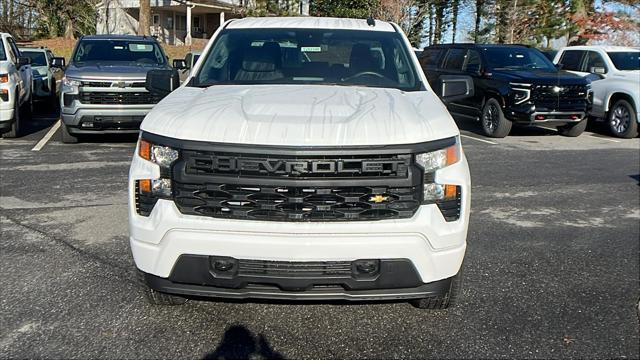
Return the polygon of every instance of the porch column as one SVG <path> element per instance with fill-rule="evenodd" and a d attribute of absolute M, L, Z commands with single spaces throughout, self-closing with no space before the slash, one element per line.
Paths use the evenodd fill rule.
<path fill-rule="evenodd" d="M 191 29 L 192 17 L 191 13 L 192 7 L 191 5 L 187 5 L 186 20 L 186 30 L 185 45 L 191 45 L 192 43 Z"/>
<path fill-rule="evenodd" d="M 224 22 L 225 20 L 225 14 L 222 10 L 219 15 L 220 25 L 221 27 Z"/>
<path fill-rule="evenodd" d="M 172 29 L 173 45 L 176 45 L 177 36 L 176 33 L 176 14 L 174 10 L 172 13 Z"/>

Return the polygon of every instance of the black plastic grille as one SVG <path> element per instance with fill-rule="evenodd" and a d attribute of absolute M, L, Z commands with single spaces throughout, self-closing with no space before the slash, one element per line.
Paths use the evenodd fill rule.
<path fill-rule="evenodd" d="M 587 101 L 587 88 L 583 85 L 561 85 L 557 87 L 561 89 L 559 92 L 554 91 L 555 85 L 536 85 L 533 89 L 531 98 L 536 105 L 542 105 L 556 108 L 565 105 L 572 105 L 584 103 Z"/>
<path fill-rule="evenodd" d="M 416 212 L 420 204 L 422 186 L 400 187 L 337 186 L 333 187 L 324 187 L 248 186 L 229 184 L 186 184 L 173 181 L 174 200 L 179 210 L 185 214 L 225 218 L 280 221 L 333 221 L 372 220 L 402 218 L 409 218 Z"/>
<path fill-rule="evenodd" d="M 238 276 L 260 276 L 297 278 L 314 277 L 351 277 L 351 262 L 347 261 L 319 262 L 296 262 L 274 261 L 250 260 L 238 259 Z"/>
<path fill-rule="evenodd" d="M 458 220 L 460 218 L 461 206 L 461 187 L 457 185 L 456 197 L 454 200 L 450 200 L 437 202 L 437 205 L 446 221 L 449 222 Z"/>
<path fill-rule="evenodd" d="M 88 104 L 115 105 L 129 105 L 150 104 L 154 104 L 160 101 L 161 98 L 145 91 L 146 92 L 81 92 L 79 98 L 81 103 Z"/>
<path fill-rule="evenodd" d="M 342 156 L 338 158 L 322 156 L 306 156 L 302 157 L 288 156 L 274 156 L 266 157 L 257 155 L 217 152 L 183 150 L 182 155 L 186 162 L 185 169 L 186 174 L 197 175 L 212 175 L 252 177 L 270 177 L 323 178 L 384 177 L 407 178 L 412 155 L 390 155 Z"/>

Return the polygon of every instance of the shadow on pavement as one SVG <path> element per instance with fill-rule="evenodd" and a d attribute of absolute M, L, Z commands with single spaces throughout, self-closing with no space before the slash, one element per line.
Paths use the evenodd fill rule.
<path fill-rule="evenodd" d="M 540 127 L 532 126 L 526 126 L 514 125 L 509 135 L 507 136 L 543 136 L 558 135 L 556 131 Z M 479 121 L 475 121 L 470 119 L 454 118 L 457 125 L 460 130 L 464 130 L 475 134 L 485 138 L 490 139 L 483 132 Z"/>
<path fill-rule="evenodd" d="M 240 325 L 233 325 L 226 330 L 220 343 L 213 352 L 206 355 L 203 359 L 210 360 L 233 359 L 253 359 L 257 357 L 268 359 L 283 359 L 283 355 L 273 350 L 265 337 L 261 334 L 255 335 L 244 326 Z"/>

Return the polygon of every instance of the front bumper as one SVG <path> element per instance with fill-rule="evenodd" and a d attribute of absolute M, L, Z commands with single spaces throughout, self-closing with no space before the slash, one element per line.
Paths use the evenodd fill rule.
<path fill-rule="evenodd" d="M 156 290 L 182 294 L 233 297 L 295 298 L 324 299 L 380 299 L 417 298 L 440 292 L 440 285 L 430 285 L 455 276 L 459 271 L 465 254 L 470 202 L 470 179 L 466 158 L 437 172 L 436 182 L 460 185 L 462 193 L 460 219 L 447 222 L 437 205 L 421 205 L 412 218 L 370 221 L 324 222 L 291 222 L 224 219 L 181 214 L 173 201 L 159 199 L 148 217 L 138 215 L 135 206 L 135 179 L 159 177 L 159 167 L 134 155 L 129 176 L 129 225 L 131 250 L 137 268 L 147 274 L 148 283 Z M 304 284 L 293 290 L 271 279 L 263 279 L 257 285 L 255 281 L 244 281 L 248 286 L 216 282 L 205 260 L 211 256 L 264 261 L 297 262 L 351 262 L 363 259 L 376 259 L 382 261 L 404 258 L 411 266 L 416 281 L 402 283 L 409 278 L 404 272 L 392 271 L 390 281 L 367 288 L 359 288 L 340 283 L 340 287 L 317 289 Z M 204 262 L 192 266 L 179 264 L 185 256 L 201 256 Z M 186 273 L 191 275 L 176 277 L 176 269 L 184 267 L 194 270 Z"/>
<path fill-rule="evenodd" d="M 120 133 L 138 133 L 140 124 L 148 112 L 153 108 L 154 104 L 146 105 L 87 105 L 74 101 L 71 107 L 62 107 L 62 120 L 72 134 Z"/>
<path fill-rule="evenodd" d="M 530 104 L 507 106 L 504 110 L 504 114 L 509 120 L 522 125 L 535 125 L 539 124 L 556 125 L 560 125 L 580 122 L 586 118 L 592 106 L 585 104 L 566 104 L 557 108 L 559 109 L 542 107 Z"/>

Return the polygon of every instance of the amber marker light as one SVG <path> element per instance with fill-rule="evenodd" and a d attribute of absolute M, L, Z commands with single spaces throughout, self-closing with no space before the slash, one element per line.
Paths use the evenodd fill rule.
<path fill-rule="evenodd" d="M 140 179 L 142 180 L 138 180 L 138 184 L 139 192 L 142 193 L 150 194 L 152 190 L 151 181 L 150 179 Z"/>
<path fill-rule="evenodd" d="M 151 161 L 151 152 L 152 144 L 144 139 L 140 139 L 139 149 L 138 153 L 140 157 L 146 160 Z"/>

